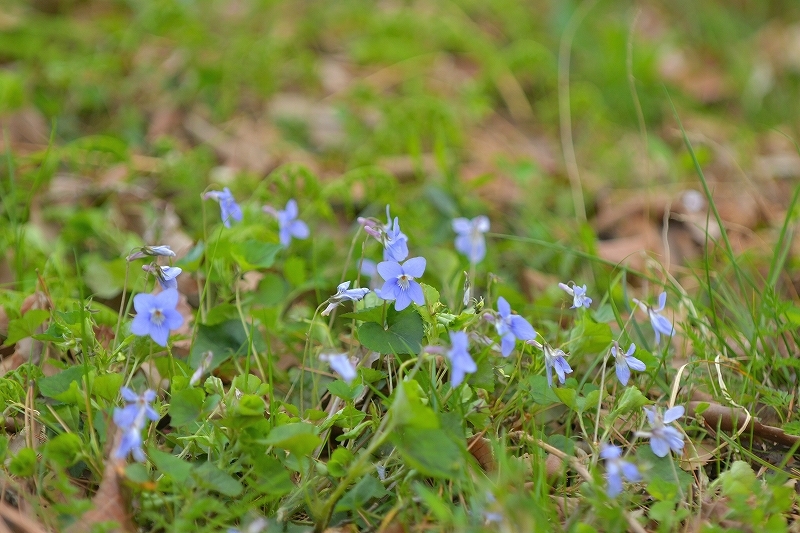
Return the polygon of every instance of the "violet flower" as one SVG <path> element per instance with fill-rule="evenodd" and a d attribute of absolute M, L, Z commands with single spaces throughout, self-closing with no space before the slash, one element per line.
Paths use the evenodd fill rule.
<path fill-rule="evenodd" d="M 277 220 L 279 224 L 279 238 L 280 242 L 284 247 L 288 247 L 291 242 L 292 238 L 305 239 L 310 235 L 309 227 L 301 220 L 297 219 L 299 213 L 297 204 L 294 199 L 288 200 L 284 210 L 276 210 L 270 206 L 263 206 L 263 211 L 272 214 Z"/>
<path fill-rule="evenodd" d="M 477 365 L 470 355 L 468 349 L 468 336 L 466 332 L 462 331 L 456 332 L 450 332 L 451 349 L 445 353 L 451 363 L 451 386 L 454 388 L 462 383 L 466 374 L 477 372 Z"/>
<path fill-rule="evenodd" d="M 517 339 L 525 341 L 531 340 L 536 337 L 536 332 L 529 322 L 524 318 L 516 314 L 512 314 L 510 305 L 505 298 L 501 296 L 497 300 L 498 314 L 494 321 L 497 332 L 501 337 L 501 352 L 503 357 L 508 357 L 513 350 Z"/>
<path fill-rule="evenodd" d="M 327 316 L 338 306 L 345 301 L 349 301 L 356 302 L 362 300 L 371 289 L 365 288 L 359 288 L 349 289 L 351 281 L 345 281 L 337 286 L 337 292 L 328 299 L 328 305 L 321 313 L 322 316 Z"/>
<path fill-rule="evenodd" d="M 177 289 L 177 276 L 182 273 L 182 269 L 178 267 L 161 266 L 151 263 L 152 264 L 143 265 L 141 269 L 154 275 L 159 283 L 159 284 L 163 290 L 170 289 Z"/>
<path fill-rule="evenodd" d="M 158 345 L 166 346 L 170 330 L 178 329 L 184 322 L 183 316 L 176 309 L 179 296 L 177 290 L 172 288 L 155 295 L 144 293 L 137 294 L 134 298 L 134 307 L 137 313 L 131 324 L 131 331 L 135 334 L 141 336 L 149 335 Z"/>
<path fill-rule="evenodd" d="M 220 204 L 222 222 L 226 228 L 229 228 L 231 224 L 231 220 L 238 222 L 242 220 L 243 216 L 242 210 L 233 197 L 228 187 L 224 187 L 223 191 L 208 191 L 203 195 L 203 199 L 212 199 L 216 201 Z"/>
<path fill-rule="evenodd" d="M 648 314 L 652 327 L 655 333 L 655 342 L 658 346 L 661 334 L 671 337 L 674 332 L 672 323 L 665 317 L 659 313 L 664 310 L 667 295 L 665 291 L 659 295 L 658 302 L 658 307 L 654 308 L 648 304 L 634 298 L 633 300 L 640 308 Z"/>
<path fill-rule="evenodd" d="M 605 460 L 606 474 L 608 485 L 606 492 L 609 497 L 614 498 L 622 492 L 623 486 L 623 478 L 630 482 L 637 482 L 642 480 L 641 476 L 636 465 L 628 461 L 622 460 L 622 449 L 616 446 L 603 444 L 599 456 Z"/>
<path fill-rule="evenodd" d="M 357 376 L 357 370 L 346 353 L 334 353 L 332 354 L 321 354 L 320 359 L 328 362 L 331 368 L 341 376 L 343 381 L 350 385 Z"/>
<path fill-rule="evenodd" d="M 684 445 L 684 436 L 679 430 L 671 426 L 666 425 L 676 420 L 684 415 L 685 410 L 683 406 L 675 406 L 668 410 L 662 415 L 660 411 L 655 407 L 646 406 L 644 409 L 651 427 L 651 431 L 647 432 L 636 432 L 636 436 L 650 439 L 650 445 L 654 454 L 659 457 L 665 457 L 671 450 L 681 455 Z"/>
<path fill-rule="evenodd" d="M 646 370 L 646 366 L 642 361 L 632 356 L 636 349 L 635 344 L 631 343 L 627 351 L 623 353 L 616 340 L 610 350 L 615 359 L 615 369 L 617 377 L 622 385 L 626 386 L 630 378 L 631 373 L 630 370 L 631 368 L 638 371 L 642 371 Z"/>
<path fill-rule="evenodd" d="M 141 433 L 145 426 L 147 420 L 155 421 L 159 419 L 157 412 L 150 406 L 156 396 L 155 392 L 148 389 L 140 396 L 127 387 L 122 387 L 120 391 L 122 398 L 130 403 L 123 408 L 115 408 L 113 419 L 114 423 L 122 430 L 123 434 L 119 446 L 114 452 L 114 456 L 118 459 L 125 459 L 130 453 L 137 462 L 145 462 L 145 457 L 142 447 L 142 438 Z"/>
<path fill-rule="evenodd" d="M 570 308 L 577 308 L 584 307 L 588 309 L 592 302 L 592 298 L 586 296 L 587 289 L 585 283 L 582 287 L 575 284 L 571 286 L 563 283 L 559 283 L 558 286 L 563 290 L 573 297 L 573 304 Z"/>
<path fill-rule="evenodd" d="M 426 266 L 426 260 L 422 257 L 416 257 L 406 260 L 403 264 L 393 261 L 384 261 L 377 265 L 378 272 L 385 281 L 380 291 L 375 291 L 378 296 L 385 300 L 395 300 L 395 310 L 400 311 L 406 308 L 413 302 L 419 305 L 425 305 L 424 294 L 420 285 L 414 279 L 423 276 Z"/>
<path fill-rule="evenodd" d="M 467 257 L 472 265 L 482 261 L 486 254 L 486 246 L 484 234 L 490 229 L 490 222 L 488 217 L 482 215 L 472 219 L 462 218 L 457 218 L 452 221 L 452 228 L 458 234 L 455 240 L 455 249 Z"/>
<path fill-rule="evenodd" d="M 171 249 L 169 245 L 161 245 L 157 246 L 146 246 L 138 248 L 137 251 L 127 256 L 126 261 L 131 262 L 131 261 L 149 256 L 155 256 L 174 257 L 177 255 Z"/>

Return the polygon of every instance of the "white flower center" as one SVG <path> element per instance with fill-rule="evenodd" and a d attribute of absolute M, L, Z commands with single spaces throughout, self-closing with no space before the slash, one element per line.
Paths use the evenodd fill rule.
<path fill-rule="evenodd" d="M 398 283 L 402 290 L 406 291 L 409 287 L 410 280 L 411 280 L 415 279 L 413 277 L 406 274 L 401 274 L 403 275 L 398 276 Z"/>
<path fill-rule="evenodd" d="M 156 308 L 151 310 L 151 317 L 150 319 L 151 323 L 157 326 L 161 326 L 164 322 L 166 317 L 160 308 Z"/>

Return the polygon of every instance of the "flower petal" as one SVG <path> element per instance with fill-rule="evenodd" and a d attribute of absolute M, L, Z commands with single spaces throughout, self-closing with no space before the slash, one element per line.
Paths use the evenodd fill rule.
<path fill-rule="evenodd" d="M 161 292 L 155 298 L 155 302 L 162 310 L 166 308 L 175 310 L 179 299 L 179 295 L 177 290 L 173 289 L 169 289 Z"/>
<path fill-rule="evenodd" d="M 516 343 L 516 339 L 514 335 L 510 332 L 503 335 L 501 343 L 501 353 L 503 357 L 508 357 L 514 349 Z"/>
<path fill-rule="evenodd" d="M 497 306 L 499 315 L 504 318 L 509 316 L 511 312 L 510 305 L 505 298 L 501 296 L 497 301 Z"/>
<path fill-rule="evenodd" d="M 452 220 L 452 227 L 453 231 L 459 234 L 469 234 L 471 231 L 471 227 L 472 225 L 469 219 L 462 217 L 460 217 Z"/>
<path fill-rule="evenodd" d="M 615 369 L 617 377 L 620 382 L 623 386 L 626 386 L 630 378 L 630 370 L 627 365 L 624 361 L 622 362 L 617 362 L 615 365 Z"/>
<path fill-rule="evenodd" d="M 289 233 L 294 237 L 300 239 L 306 239 L 310 235 L 310 231 L 306 223 L 300 220 L 295 220 L 290 223 L 289 228 Z"/>
<path fill-rule="evenodd" d="M 472 224 L 479 232 L 484 233 L 490 231 L 490 221 L 488 217 L 484 215 L 480 215 L 472 219 Z"/>
<path fill-rule="evenodd" d="M 391 279 L 395 279 L 404 274 L 404 270 L 398 262 L 394 261 L 384 261 L 377 264 L 377 271 L 383 279 L 387 281 Z"/>
<path fill-rule="evenodd" d="M 419 283 L 410 280 L 408 290 L 406 291 L 410 299 L 416 304 L 420 306 L 425 305 L 425 299 L 423 291 Z"/>
<path fill-rule="evenodd" d="M 650 445 L 653 452 L 656 456 L 661 457 L 666 457 L 669 453 L 670 448 L 667 441 L 653 434 L 650 439 Z"/>
<path fill-rule="evenodd" d="M 403 263 L 402 268 L 405 274 L 409 275 L 415 278 L 423 276 L 426 266 L 426 259 L 423 257 L 415 257 L 410 259 L 409 259 Z"/>
<path fill-rule="evenodd" d="M 297 202 L 293 199 L 289 199 L 287 202 L 284 210 L 287 220 L 294 220 L 298 215 L 298 209 Z"/>
<path fill-rule="evenodd" d="M 655 310 L 656 312 L 660 312 L 664 309 L 666 302 L 667 294 L 665 291 L 661 293 L 660 294 L 658 298 L 658 306 Z"/>
<path fill-rule="evenodd" d="M 536 333 L 534 329 L 528 321 L 519 315 L 512 315 L 510 318 L 510 329 L 516 338 L 524 341 L 533 339 L 536 337 Z"/>
<path fill-rule="evenodd" d="M 133 300 L 134 308 L 137 312 L 142 314 L 145 313 L 149 315 L 149 313 L 156 301 L 156 296 L 146 293 L 140 293 L 135 296 Z"/>
<path fill-rule="evenodd" d="M 668 410 L 664 413 L 663 422 L 666 423 L 670 423 L 674 421 L 683 416 L 685 412 L 685 407 L 678 405 L 680 406 L 675 406 Z"/>
<path fill-rule="evenodd" d="M 400 290 L 397 294 L 395 301 L 395 310 L 399 312 L 406 308 L 411 304 L 412 300 L 407 291 Z"/>
<path fill-rule="evenodd" d="M 628 366 L 634 370 L 641 371 L 646 371 L 646 365 L 640 360 L 634 357 L 630 356 L 625 356 L 625 360 Z"/>

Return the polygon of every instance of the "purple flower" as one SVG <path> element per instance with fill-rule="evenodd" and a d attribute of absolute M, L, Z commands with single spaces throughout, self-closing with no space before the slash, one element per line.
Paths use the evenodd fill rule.
<path fill-rule="evenodd" d="M 279 224 L 279 238 L 280 242 L 284 247 L 288 247 L 291 241 L 292 237 L 300 239 L 306 239 L 310 233 L 309 229 L 305 222 L 297 219 L 298 213 L 298 206 L 294 199 L 288 200 L 284 210 L 276 210 L 270 206 L 263 206 L 263 211 L 272 214 L 277 220 Z"/>
<path fill-rule="evenodd" d="M 423 276 L 426 266 L 426 260 L 422 257 L 416 257 L 407 260 L 403 264 L 393 261 L 384 261 L 377 265 L 378 272 L 385 281 L 383 287 L 375 293 L 384 300 L 395 300 L 395 311 L 400 311 L 409 306 L 412 301 L 418 305 L 425 305 L 424 294 L 420 285 L 414 279 Z"/>
<path fill-rule="evenodd" d="M 592 298 L 586 296 L 587 289 L 585 283 L 582 287 L 574 284 L 571 286 L 563 283 L 559 283 L 558 286 L 563 290 L 573 297 L 573 304 L 570 308 L 577 308 L 584 307 L 588 309 L 592 302 Z"/>
<path fill-rule="evenodd" d="M 667 318 L 659 314 L 664 309 L 667 295 L 665 291 L 659 295 L 658 302 L 658 307 L 655 308 L 637 299 L 632 299 L 639 307 L 649 315 L 652 327 L 655 333 L 655 342 L 658 346 L 661 334 L 671 337 L 674 331 L 672 324 Z"/>
<path fill-rule="evenodd" d="M 124 400 L 130 403 L 123 408 L 116 408 L 113 417 L 114 422 L 123 432 L 121 443 L 113 455 L 118 459 L 124 459 L 131 453 L 136 461 L 144 462 L 145 458 L 144 453 L 141 447 L 142 443 L 141 433 L 145 426 L 147 420 L 155 421 L 159 419 L 157 412 L 150 406 L 156 396 L 155 392 L 148 389 L 140 396 L 127 387 L 122 387 L 120 392 Z"/>
<path fill-rule="evenodd" d="M 322 316 L 328 316 L 332 310 L 345 301 L 350 301 L 357 302 L 364 298 L 366 294 L 371 290 L 367 288 L 359 288 L 349 289 L 350 281 L 345 281 L 337 286 L 337 291 L 335 295 L 331 296 L 328 300 L 328 305 L 321 313 Z"/>
<path fill-rule="evenodd" d="M 525 341 L 531 340 L 536 337 L 536 333 L 534 329 L 528 321 L 522 317 L 511 312 L 510 305 L 504 297 L 499 297 L 497 303 L 499 316 L 494 321 L 497 332 L 501 337 L 501 352 L 503 357 L 507 357 L 513 351 L 517 339 Z"/>
<path fill-rule="evenodd" d="M 345 382 L 349 385 L 357 376 L 357 371 L 346 353 L 336 353 L 334 354 L 321 354 L 320 359 L 328 362 L 331 368 L 340 375 Z"/>
<path fill-rule="evenodd" d="M 385 225 L 373 218 L 369 218 L 359 217 L 356 221 L 364 227 L 365 232 L 380 242 L 384 247 L 384 261 L 395 261 L 399 262 L 405 260 L 408 256 L 407 236 L 400 229 L 399 220 L 396 216 L 393 222 L 390 213 L 390 208 L 388 204 L 386 207 L 387 221 Z"/>
<path fill-rule="evenodd" d="M 462 383 L 466 374 L 477 372 L 477 365 L 468 352 L 468 337 L 466 332 L 459 331 L 457 332 L 450 332 L 451 348 L 446 354 L 451 363 L 451 386 L 454 388 Z"/>
<path fill-rule="evenodd" d="M 203 199 L 212 199 L 216 201 L 220 204 L 221 214 L 222 221 L 225 227 L 229 228 L 232 220 L 238 222 L 242 220 L 243 216 L 242 210 L 233 197 L 228 187 L 224 187 L 223 191 L 211 191 L 207 192 L 203 195 Z"/>
<path fill-rule="evenodd" d="M 408 238 L 400 229 L 399 224 L 399 219 L 395 217 L 393 226 L 386 228 L 384 236 L 384 261 L 402 261 L 406 259 L 409 253 L 407 244 Z M 388 213 L 388 205 L 387 207 L 387 215 Z"/>
<path fill-rule="evenodd" d="M 176 311 L 179 295 L 175 288 L 166 290 L 156 295 L 144 293 L 137 294 L 134 298 L 134 307 L 137 313 L 132 322 L 131 330 L 134 334 L 142 336 L 148 335 L 159 345 L 166 346 L 170 330 L 175 330 L 183 324 L 184 320 L 180 313 Z"/>
<path fill-rule="evenodd" d="M 182 273 L 182 268 L 176 267 L 160 266 L 152 263 L 147 265 L 142 265 L 142 270 L 153 274 L 156 278 L 163 290 L 170 289 L 177 289 L 177 276 Z"/>
<path fill-rule="evenodd" d="M 135 252 L 129 255 L 126 259 L 128 262 L 148 256 L 157 256 L 174 257 L 177 255 L 171 249 L 169 245 L 160 245 L 158 246 L 145 246 L 140 248 Z"/>
<path fill-rule="evenodd" d="M 457 218 L 452 221 L 452 228 L 458 235 L 455 240 L 455 246 L 456 250 L 465 255 L 472 264 L 476 264 L 484 258 L 486 253 L 486 247 L 484 233 L 490 230 L 490 222 L 487 216 L 479 216 L 472 219 L 462 218 Z"/>
<path fill-rule="evenodd" d="M 622 385 L 626 386 L 630 378 L 631 373 L 630 370 L 631 368 L 638 371 L 642 371 L 646 370 L 646 366 L 642 361 L 632 356 L 636 349 L 636 345 L 632 343 L 624 354 L 616 341 L 611 348 L 611 353 L 615 358 L 615 369 L 617 377 Z"/>
<path fill-rule="evenodd" d="M 549 386 L 552 387 L 553 383 L 552 378 L 552 372 L 554 368 L 561 385 L 565 383 L 566 375 L 573 371 L 565 358 L 567 355 L 562 349 L 554 349 L 549 345 L 545 343 L 542 348 L 545 359 L 545 364 L 546 374 Z"/>
<path fill-rule="evenodd" d="M 683 406 L 676 406 L 666 411 L 663 415 L 656 407 L 644 407 L 649 422 L 651 426 L 651 431 L 647 432 L 636 432 L 636 436 L 641 437 L 649 438 L 651 448 L 654 454 L 659 457 L 664 457 L 669 454 L 670 449 L 680 455 L 684 446 L 684 435 L 674 427 L 665 425 L 670 423 L 683 416 L 685 411 Z"/>
<path fill-rule="evenodd" d="M 606 471 L 606 477 L 608 482 L 607 495 L 612 498 L 615 497 L 622 492 L 623 484 L 622 486 L 623 478 L 630 482 L 637 482 L 641 480 L 641 476 L 636 465 L 621 458 L 623 452 L 618 446 L 602 444 L 600 455 L 605 461 Z"/>

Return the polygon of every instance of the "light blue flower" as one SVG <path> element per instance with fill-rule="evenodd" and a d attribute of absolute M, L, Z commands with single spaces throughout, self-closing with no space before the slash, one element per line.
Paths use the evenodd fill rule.
<path fill-rule="evenodd" d="M 637 358 L 633 357 L 636 347 L 632 342 L 627 350 L 624 354 L 616 341 L 610 350 L 615 359 L 615 369 L 617 377 L 622 385 L 626 386 L 630 378 L 631 373 L 630 369 L 641 371 L 646 370 L 646 365 Z"/>
<path fill-rule="evenodd" d="M 383 256 L 385 261 L 403 261 L 407 258 L 409 253 L 408 248 L 408 237 L 400 230 L 399 219 L 395 217 L 393 225 L 388 224 L 384 232 L 384 252 Z M 388 213 L 388 205 L 387 207 L 387 215 Z"/>
<path fill-rule="evenodd" d="M 142 438 L 141 433 L 145 426 L 147 420 L 155 421 L 159 419 L 157 412 L 150 406 L 156 396 L 155 392 L 148 389 L 140 396 L 127 387 L 122 387 L 120 392 L 124 400 L 130 403 L 123 408 L 115 408 L 113 418 L 114 422 L 123 432 L 119 447 L 115 450 L 114 455 L 117 459 L 125 459 L 130 453 L 138 462 L 144 462 L 145 458 L 142 448 Z"/>
<path fill-rule="evenodd" d="M 451 386 L 454 388 L 462 383 L 466 374 L 477 372 L 477 365 L 470 355 L 468 349 L 468 337 L 466 332 L 462 331 L 456 332 L 450 332 L 451 348 L 446 354 L 451 363 Z"/>
<path fill-rule="evenodd" d="M 203 196 L 204 199 L 212 199 L 216 201 L 220 204 L 222 222 L 226 228 L 229 228 L 231 224 L 231 220 L 238 222 L 242 220 L 243 216 L 242 210 L 233 197 L 228 187 L 224 187 L 223 191 L 208 191 Z"/>
<path fill-rule="evenodd" d="M 467 257 L 471 264 L 476 264 L 485 258 L 486 252 L 486 246 L 484 234 L 490 229 L 490 222 L 488 217 L 481 215 L 472 219 L 462 218 L 457 218 L 452 221 L 452 228 L 458 234 L 455 240 L 455 249 Z"/>
<path fill-rule="evenodd" d="M 270 206 L 264 206 L 262 209 L 266 212 L 272 214 L 277 220 L 279 224 L 279 240 L 284 247 L 288 247 L 292 238 L 305 239 L 310 235 L 309 227 L 301 220 L 297 219 L 299 213 L 297 204 L 294 199 L 288 200 L 284 210 L 276 210 Z"/>
<path fill-rule="evenodd" d="M 666 292 L 662 292 L 659 296 L 658 301 L 658 307 L 655 308 L 637 299 L 632 299 L 640 308 L 648 314 L 652 327 L 655 333 L 655 344 L 659 345 L 661 334 L 671 337 L 674 332 L 673 324 L 665 317 L 659 313 L 664 310 L 667 296 Z"/>
<path fill-rule="evenodd" d="M 422 257 L 416 257 L 407 260 L 403 264 L 393 261 L 384 261 L 377 265 L 378 272 L 385 281 L 380 291 L 375 291 L 378 296 L 385 300 L 395 300 L 395 310 L 400 311 L 406 308 L 413 302 L 419 305 L 425 305 L 424 294 L 420 285 L 414 279 L 423 276 L 426 266 L 426 260 Z"/>
<path fill-rule="evenodd" d="M 645 406 L 644 409 L 651 427 L 651 431 L 647 432 L 636 432 L 636 436 L 650 439 L 650 445 L 654 454 L 659 457 L 664 457 L 668 455 L 671 450 L 681 455 L 684 445 L 684 437 L 682 433 L 674 427 L 665 425 L 676 420 L 684 415 L 685 410 L 683 406 L 676 406 L 668 410 L 662 415 L 660 411 L 655 407 Z"/>
<path fill-rule="evenodd" d="M 170 289 L 177 289 L 177 276 L 182 273 L 182 269 L 178 267 L 160 266 L 152 263 L 147 265 L 142 265 L 142 270 L 153 274 L 156 278 L 163 290 Z"/>
<path fill-rule="evenodd" d="M 351 281 L 345 281 L 337 286 L 337 291 L 335 295 L 331 296 L 328 300 L 328 305 L 321 313 L 322 316 L 328 316 L 332 311 L 332 310 L 345 301 L 349 301 L 356 302 L 362 300 L 371 289 L 365 288 L 359 288 L 349 289 Z"/>
<path fill-rule="evenodd" d="M 628 461 L 622 460 L 622 451 L 618 446 L 602 444 L 600 455 L 605 461 L 606 475 L 608 486 L 606 492 L 609 497 L 614 498 L 622 492 L 623 486 L 623 478 L 630 482 L 637 482 L 642 480 L 641 476 L 636 465 Z"/>
<path fill-rule="evenodd" d="M 179 297 L 177 289 L 167 289 L 156 295 L 144 293 L 137 294 L 134 298 L 134 307 L 137 313 L 132 322 L 131 331 L 135 334 L 141 336 L 149 335 L 158 345 L 166 346 L 170 330 L 178 329 L 183 324 L 184 320 L 182 316 L 176 309 Z"/>
<path fill-rule="evenodd" d="M 333 354 L 321 354 L 320 359 L 328 362 L 331 368 L 340 375 L 345 382 L 349 385 L 357 376 L 357 371 L 346 353 L 335 353 Z"/>
<path fill-rule="evenodd" d="M 553 383 L 552 376 L 553 369 L 554 369 L 561 385 L 565 383 L 566 375 L 573 372 L 566 360 L 567 353 L 560 349 L 555 349 L 545 343 L 542 348 L 545 359 L 545 364 L 546 374 L 549 386 L 552 387 Z"/>
<path fill-rule="evenodd" d="M 572 286 L 559 282 L 558 286 L 563 290 L 573 297 L 573 304 L 570 308 L 577 308 L 584 307 L 588 309 L 593 301 L 590 297 L 586 296 L 587 289 L 585 283 L 582 287 L 575 284 Z"/>
<path fill-rule="evenodd" d="M 158 246 L 145 246 L 140 248 L 135 252 L 129 255 L 126 259 L 128 262 L 149 256 L 155 256 L 174 257 L 177 255 L 171 249 L 169 245 L 160 245 Z"/>
<path fill-rule="evenodd" d="M 517 339 L 527 341 L 535 338 L 536 334 L 535 330 L 527 320 L 520 316 L 512 313 L 510 305 L 504 297 L 499 297 L 497 302 L 498 312 L 499 316 L 495 318 L 495 325 L 497 332 L 501 337 L 501 352 L 503 357 L 508 357 L 513 350 Z"/>

